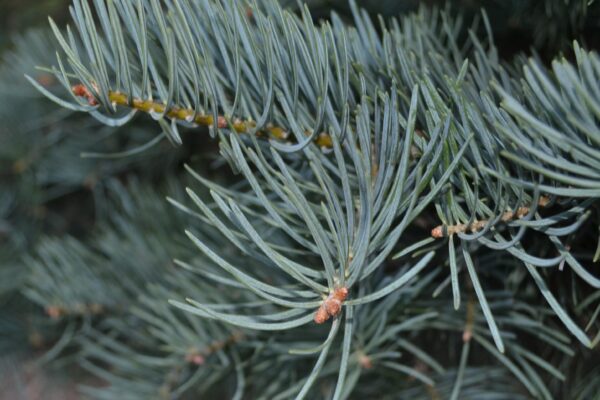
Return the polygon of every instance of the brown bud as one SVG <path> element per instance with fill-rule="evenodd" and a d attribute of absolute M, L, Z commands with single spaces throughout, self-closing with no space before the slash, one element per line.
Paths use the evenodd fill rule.
<path fill-rule="evenodd" d="M 371 359 L 365 354 L 360 354 L 359 357 L 359 364 L 361 367 L 365 369 L 369 369 L 373 367 L 373 365 Z"/>
<path fill-rule="evenodd" d="M 443 226 L 440 225 L 431 230 L 431 236 L 434 238 L 440 238 L 444 237 L 443 232 Z"/>
<path fill-rule="evenodd" d="M 345 287 L 340 287 L 342 288 L 335 289 L 333 293 L 333 297 L 341 302 L 345 301 L 348 295 L 348 289 Z"/>
<path fill-rule="evenodd" d="M 330 317 L 329 313 L 327 311 L 325 306 L 321 305 L 317 311 L 314 317 L 314 321 L 318 324 L 322 324 L 327 321 Z"/>
<path fill-rule="evenodd" d="M 53 319 L 57 319 L 61 317 L 63 313 L 63 310 L 58 306 L 48 306 L 45 310 L 49 317 Z"/>
<path fill-rule="evenodd" d="M 87 96 L 89 92 L 86 87 L 82 84 L 79 84 L 72 86 L 72 88 L 71 88 L 74 95 L 80 97 L 87 97 Z"/>
<path fill-rule="evenodd" d="M 195 353 L 193 354 L 188 354 L 186 357 L 186 361 L 189 363 L 196 365 L 202 365 L 205 363 L 205 359 L 201 354 Z"/>
<path fill-rule="evenodd" d="M 345 286 L 334 290 L 323 302 L 317 311 L 315 315 L 314 320 L 316 323 L 320 324 L 326 321 L 331 317 L 335 317 L 339 314 L 341 310 L 342 304 L 348 296 L 348 290 Z"/>
<path fill-rule="evenodd" d="M 89 105 L 94 106 L 98 104 L 97 100 L 95 98 L 91 92 L 82 84 L 76 84 L 78 85 L 74 85 L 71 89 L 74 95 L 80 97 L 85 97 L 87 100 Z"/>
<path fill-rule="evenodd" d="M 342 305 L 341 301 L 335 298 L 328 298 L 323 304 L 327 312 L 330 316 L 334 316 L 338 315 L 341 310 Z"/>

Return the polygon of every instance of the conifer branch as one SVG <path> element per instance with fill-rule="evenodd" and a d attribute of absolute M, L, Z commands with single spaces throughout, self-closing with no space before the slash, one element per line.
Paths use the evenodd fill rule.
<path fill-rule="evenodd" d="M 578 306 L 579 293 L 592 293 L 584 284 L 600 287 L 598 279 L 580 264 L 582 254 L 590 254 L 588 243 L 569 247 L 586 233 L 588 209 L 600 194 L 600 180 L 597 79 L 600 69 L 597 55 L 575 48 L 577 65 L 556 60 L 552 71 L 533 59 L 523 70 L 503 67 L 492 40 L 479 42 L 476 28 L 463 44 L 459 19 L 425 11 L 377 26 L 352 2 L 353 25 L 335 15 L 319 26 L 306 9 L 301 15 L 284 11 L 275 1 L 261 1 L 249 12 L 245 2 L 148 0 L 142 2 L 73 0 L 74 27 L 65 34 L 53 23 L 52 27 L 63 52 L 38 66 L 58 62 L 52 78 L 79 98 L 59 99 L 45 78 L 32 81 L 36 89 L 70 111 L 84 111 L 110 127 L 127 125 L 137 112 L 150 114 L 165 130 L 152 145 L 166 137 L 181 144 L 177 126 L 212 127 L 222 133 L 221 156 L 237 174 L 234 183 L 193 175 L 200 187 L 186 190 L 198 210 L 181 203 L 188 181 L 179 176 L 172 182 L 170 202 L 187 215 L 180 220 L 159 206 L 165 196 L 118 197 L 125 211 L 107 207 L 112 223 L 77 245 L 61 237 L 42 247 L 29 262 L 26 297 L 55 318 L 89 316 L 94 303 L 104 305 L 103 314 L 91 319 L 100 330 L 65 335 L 61 343 L 77 342 L 89 371 L 107 381 L 106 387 L 89 389 L 90 398 L 155 397 L 159 388 L 166 398 L 191 395 L 237 398 L 315 398 L 321 390 L 339 397 L 371 398 L 382 392 L 409 399 L 426 390 L 432 399 L 475 393 L 517 393 L 537 398 L 552 398 L 536 371 L 540 368 L 560 378 L 562 373 L 537 355 L 545 348 L 572 356 L 567 335 L 544 316 L 558 316 L 563 326 L 586 346 L 595 344 L 569 315 L 594 315 L 589 325 L 597 326 L 596 296 Z M 62 182 L 82 169 L 78 166 L 32 163 L 17 150 L 2 165 L 14 165 L 14 172 L 61 171 L 53 181 Z M 415 243 L 411 228 L 426 219 L 433 203 L 444 221 L 465 222 L 473 209 L 484 220 L 434 228 L 431 237 Z M 456 344 L 455 336 L 442 333 L 439 345 L 428 340 L 433 332 L 461 331 L 463 354 L 457 370 L 446 371 L 435 359 L 436 352 Z M 475 291 L 459 314 L 450 312 L 452 301 L 459 310 L 460 291 L 454 233 L 460 234 L 466 285 Z M 570 268 L 583 279 L 567 286 L 547 286 L 537 267 Z M 573 199 L 532 218 L 536 200 L 527 194 L 534 191 Z M 515 261 L 525 263 L 528 273 L 510 275 L 511 284 L 499 288 L 495 283 Z M 170 257 L 193 260 L 181 271 L 161 268 Z M 188 303 L 170 302 L 186 312 L 174 315 L 166 300 L 192 294 L 199 298 Z M 485 366 L 468 358 L 470 345 L 489 353 Z M 494 226 L 522 218 L 507 240 Z M 258 331 L 247 342 L 222 324 Z M 407 265 L 389 265 L 388 254 L 400 248 Z M 411 378 L 391 380 L 379 366 L 389 366 Z M 129 180 L 114 185 L 118 193 L 141 191 Z M 185 225 L 195 248 L 174 239 Z M 450 277 L 443 262 L 432 263 L 434 253 L 449 257 Z M 311 373 L 307 373 L 307 358 L 290 354 L 318 356 Z M 238 376 L 235 394 L 228 385 L 234 364 Z M 417 362 L 404 364 L 400 350 L 414 354 Z M 271 141 L 271 146 L 254 146 L 252 135 Z M 90 148 L 100 136 L 91 131 L 84 137 Z M 202 170 L 203 158 L 195 156 L 190 170 Z M 146 144 L 140 150 L 112 153 L 120 158 L 147 150 Z M 326 339 L 321 325 L 332 318 L 333 323 Z M 448 236 L 447 252 L 433 240 Z M 362 373 L 370 380 L 368 385 L 355 384 Z M 541 305 L 534 283 L 549 305 Z M 573 302 L 561 304 L 573 291 Z M 332 152 L 318 152 L 313 143 Z M 133 209 L 145 206 L 135 219 Z M 454 366 L 455 351 L 447 361 Z"/>

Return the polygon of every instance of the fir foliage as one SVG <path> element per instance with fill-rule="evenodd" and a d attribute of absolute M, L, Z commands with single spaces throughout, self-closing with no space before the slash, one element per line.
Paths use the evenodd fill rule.
<path fill-rule="evenodd" d="M 63 29 L 51 21 L 57 57 L 29 60 L 12 62 L 33 54 L 47 55 L 47 37 L 36 33 L 22 39 L 2 83 L 17 101 L 24 92 L 35 99 L 36 126 L 22 129 L 36 136 L 36 150 L 11 136 L 1 162 L 31 165 L 33 184 L 23 176 L 9 178 L 2 213 L 10 248 L 19 248 L 23 257 L 10 257 L 0 272 L 22 277 L 0 288 L 50 316 L 38 325 L 56 336 L 40 363 L 69 357 L 108 385 L 86 385 L 81 391 L 94 398 L 336 398 L 589 398 L 599 390 L 596 380 L 600 334 L 599 214 L 600 176 L 600 56 L 573 42 L 573 60 L 557 57 L 548 67 L 538 55 L 505 61 L 495 44 L 493 21 L 484 10 L 469 24 L 454 11 L 428 7 L 394 18 L 376 18 L 349 1 L 349 14 L 331 14 L 316 23 L 308 6 L 287 9 L 272 1 L 246 2 L 200 0 L 72 1 L 73 24 Z M 13 204 L 36 208 L 81 190 L 82 182 L 93 191 L 95 207 L 102 210 L 84 237 L 44 226 L 40 234 L 12 228 Z M 189 135 L 204 129 L 219 146 L 213 165 Z M 581 29 L 594 3 L 573 3 L 568 25 Z M 26 72 L 30 85 L 10 86 L 13 71 Z M 21 184 L 32 204 L 17 201 Z M 547 10 L 555 12 L 556 1 L 547 1 Z M 42 101 L 39 92 L 62 107 Z M 67 156 L 86 151 L 84 160 Z M 552 25 L 543 35 L 557 35 Z M 84 130 L 76 139 L 69 130 Z M 41 192 L 32 202 L 32 189 Z"/>

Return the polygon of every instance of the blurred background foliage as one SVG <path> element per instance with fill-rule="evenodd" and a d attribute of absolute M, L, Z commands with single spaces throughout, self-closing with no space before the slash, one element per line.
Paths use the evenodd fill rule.
<path fill-rule="evenodd" d="M 46 24 L 47 18 L 49 15 L 64 23 L 68 17 L 68 0 L 0 0 L 0 48 L 7 47 L 10 43 L 10 37 L 11 33 L 22 32 L 30 28 Z"/>

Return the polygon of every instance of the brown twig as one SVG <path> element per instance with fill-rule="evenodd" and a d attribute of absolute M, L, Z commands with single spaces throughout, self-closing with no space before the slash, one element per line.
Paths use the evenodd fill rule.
<path fill-rule="evenodd" d="M 177 120 L 191 122 L 201 126 L 214 126 L 214 117 L 211 115 L 199 115 L 192 109 L 182 108 L 174 106 L 167 110 L 164 104 L 150 100 L 145 100 L 137 98 L 129 99 L 128 95 L 124 93 L 115 91 L 108 91 L 108 97 L 111 103 L 115 105 L 131 108 L 147 113 L 153 112 L 160 114 L 165 113 L 166 117 Z M 251 120 L 231 119 L 219 114 L 216 124 L 218 128 L 229 128 L 231 125 L 236 132 L 241 134 L 248 133 L 254 128 L 256 128 L 256 122 Z M 289 134 L 286 129 L 272 125 L 268 125 L 256 133 L 258 137 L 272 137 L 279 140 L 288 140 Z M 88 104 L 93 106 L 97 105 L 98 101 L 88 88 L 81 83 L 72 87 L 72 91 L 75 96 L 87 98 Z M 319 147 L 329 148 L 333 147 L 333 141 L 329 134 L 323 132 L 318 135 L 314 141 Z M 305 133 L 310 136 L 310 131 Z"/>
<path fill-rule="evenodd" d="M 476 232 L 484 228 L 489 221 L 490 220 L 477 220 L 469 224 L 459 224 L 447 226 L 445 225 L 440 225 L 431 230 L 431 236 L 434 238 L 441 238 L 450 236 L 457 233 Z M 503 222 L 509 222 L 521 218 L 530 212 L 530 207 L 520 207 L 515 211 L 508 211 L 503 213 L 500 220 Z M 541 197 L 538 202 L 538 206 L 543 207 L 547 205 L 550 201 L 548 197 Z"/>

